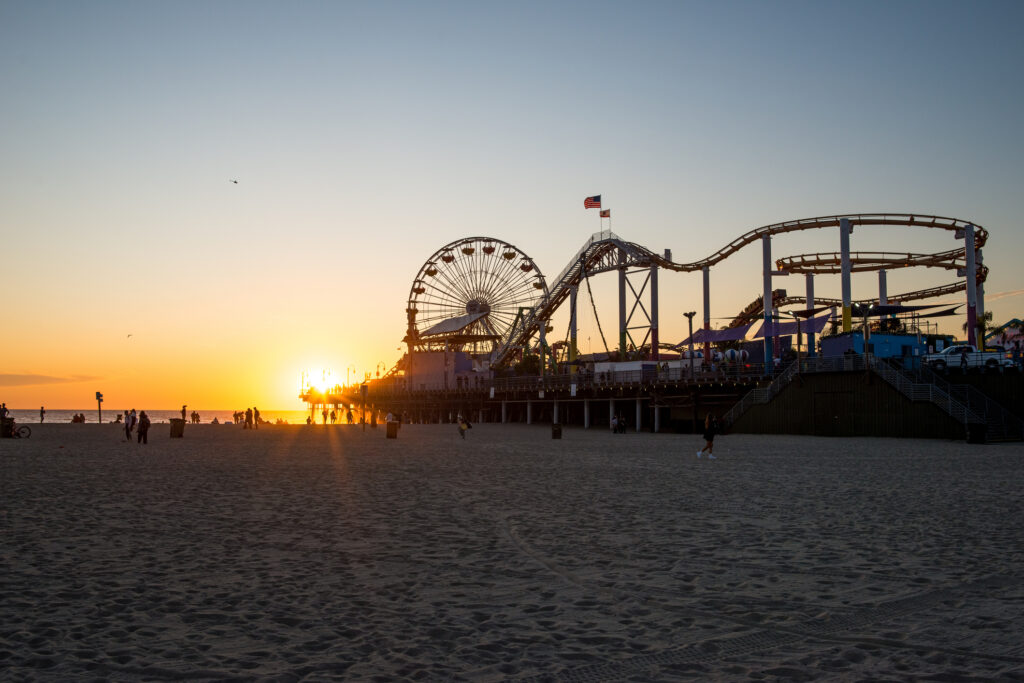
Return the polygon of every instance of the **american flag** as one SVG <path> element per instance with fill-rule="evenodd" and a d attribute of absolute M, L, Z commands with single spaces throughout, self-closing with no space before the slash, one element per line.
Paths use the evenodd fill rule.
<path fill-rule="evenodd" d="M 596 208 L 601 209 L 601 195 L 597 195 L 595 196 L 587 197 L 584 202 L 584 208 L 587 209 Z"/>
<path fill-rule="evenodd" d="M 603 218 L 610 218 L 610 209 L 606 210 L 601 210 L 600 213 L 600 217 Z"/>

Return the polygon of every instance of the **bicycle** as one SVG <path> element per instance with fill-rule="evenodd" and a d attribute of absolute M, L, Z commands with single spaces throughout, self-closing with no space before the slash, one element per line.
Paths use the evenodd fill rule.
<path fill-rule="evenodd" d="M 28 426 L 22 425 L 23 426 L 18 426 L 11 424 L 11 438 L 30 438 L 31 434 L 31 430 Z"/>

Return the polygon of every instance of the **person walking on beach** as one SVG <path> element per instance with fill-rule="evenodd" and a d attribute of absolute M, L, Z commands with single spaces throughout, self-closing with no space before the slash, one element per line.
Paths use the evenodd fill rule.
<path fill-rule="evenodd" d="M 713 441 L 719 427 L 717 419 L 711 412 L 706 416 L 703 437 L 706 442 L 705 446 L 697 453 L 698 460 L 703 454 L 706 450 L 709 459 L 716 459 L 713 453 Z"/>
<path fill-rule="evenodd" d="M 325 408 L 322 412 L 322 414 L 323 424 L 326 425 L 328 420 L 328 412 Z"/>
<path fill-rule="evenodd" d="M 461 438 L 465 440 L 465 432 L 472 428 L 472 425 L 465 419 L 461 413 L 459 413 L 457 418 L 458 426 L 458 432 Z"/>
<path fill-rule="evenodd" d="M 181 409 L 181 418 L 183 422 L 186 420 L 186 411 L 187 405 L 183 405 Z"/>
<path fill-rule="evenodd" d="M 137 425 L 138 419 L 135 409 L 131 409 L 131 411 L 125 411 L 125 426 L 126 440 L 131 443 L 132 440 L 132 433 Z"/>
<path fill-rule="evenodd" d="M 151 423 L 150 419 L 144 410 L 139 414 L 138 432 L 137 436 L 139 444 L 148 444 L 148 433 Z"/>
<path fill-rule="evenodd" d="M 41 406 L 40 409 L 40 423 L 43 423 L 45 415 L 45 410 L 43 406 Z"/>
<path fill-rule="evenodd" d="M 253 412 L 251 408 L 247 408 L 245 412 L 245 416 L 244 429 L 251 429 L 253 420 Z"/>
<path fill-rule="evenodd" d="M 255 429 L 257 429 L 260 422 L 260 412 L 257 407 L 254 407 L 253 412 L 253 424 Z"/>

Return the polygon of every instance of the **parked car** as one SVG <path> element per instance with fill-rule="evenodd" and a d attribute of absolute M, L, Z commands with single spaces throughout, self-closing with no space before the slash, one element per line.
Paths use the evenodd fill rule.
<path fill-rule="evenodd" d="M 1005 351 L 989 351 L 981 352 L 974 345 L 960 344 L 955 344 L 939 352 L 927 354 L 923 357 L 922 362 L 937 372 L 942 372 L 951 367 L 959 368 L 963 366 L 965 360 L 968 369 L 981 368 L 987 369 L 1008 368 L 1014 368 L 1013 359 L 1007 358 Z"/>

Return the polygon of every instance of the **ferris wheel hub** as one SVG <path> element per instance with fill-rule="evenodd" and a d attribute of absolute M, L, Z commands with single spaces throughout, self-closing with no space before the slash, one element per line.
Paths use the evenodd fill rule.
<path fill-rule="evenodd" d="M 485 300 L 478 297 L 469 301 L 466 305 L 466 314 L 489 313 L 491 310 L 490 304 Z"/>

